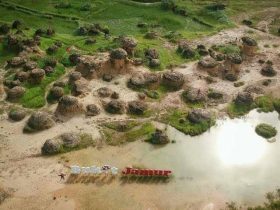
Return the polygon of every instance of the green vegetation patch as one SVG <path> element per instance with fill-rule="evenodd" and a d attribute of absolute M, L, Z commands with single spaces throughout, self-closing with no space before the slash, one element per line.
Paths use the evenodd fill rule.
<path fill-rule="evenodd" d="M 21 99 L 20 102 L 23 106 L 23 107 L 30 108 L 38 108 L 42 107 L 46 104 L 45 93 L 46 95 L 46 90 L 49 84 L 55 81 L 65 74 L 65 68 L 62 64 L 58 64 L 55 68 L 54 72 L 48 75 L 46 75 L 42 82 L 39 85 L 25 84 L 26 91 L 24 95 Z"/>
<path fill-rule="evenodd" d="M 255 108 L 254 104 L 252 105 L 240 105 L 233 102 L 229 104 L 227 111 L 228 115 L 232 118 L 243 116 L 249 113 L 251 110 Z"/>
<path fill-rule="evenodd" d="M 209 121 L 203 121 L 199 123 L 193 123 L 191 122 L 186 118 L 188 113 L 183 111 L 177 110 L 175 110 L 168 114 L 163 118 L 163 122 L 170 125 L 175 128 L 184 133 L 191 136 L 196 136 L 201 134 L 205 132 L 210 129 L 214 124 L 215 126 L 215 121 L 213 118 Z"/>
<path fill-rule="evenodd" d="M 252 110 L 256 108 L 261 112 L 271 112 L 276 111 L 280 113 L 280 99 L 276 98 L 271 97 L 273 96 L 267 95 L 263 95 L 265 96 L 260 96 L 256 98 L 253 104 L 249 105 L 240 105 L 233 102 L 229 104 L 227 111 L 228 113 L 231 118 L 243 116 L 248 113 Z"/>
<path fill-rule="evenodd" d="M 106 124 L 104 128 L 103 126 L 103 131 L 105 138 L 107 144 L 114 146 L 122 144 L 129 142 L 132 142 L 141 139 L 145 139 L 143 140 L 150 138 L 150 137 L 155 130 L 155 126 L 151 123 L 147 123 L 131 122 L 125 127 L 120 130 L 119 125 L 113 124 Z"/>
<path fill-rule="evenodd" d="M 277 131 L 276 128 L 268 124 L 262 123 L 258 125 L 257 125 L 255 129 L 256 133 L 260 136 L 265 137 L 263 138 L 269 139 L 277 135 Z"/>

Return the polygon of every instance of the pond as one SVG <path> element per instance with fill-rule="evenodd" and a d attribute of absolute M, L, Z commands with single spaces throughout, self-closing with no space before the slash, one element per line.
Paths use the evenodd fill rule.
<path fill-rule="evenodd" d="M 279 165 L 280 161 L 280 123 L 278 113 L 258 113 L 255 109 L 242 119 L 230 119 L 218 120 L 217 125 L 207 132 L 202 135 L 195 137 L 189 137 L 169 126 L 167 132 L 171 139 L 177 142 L 159 149 L 152 155 L 147 155 L 142 162 L 149 162 L 153 165 L 161 165 L 174 170 L 175 178 L 179 184 L 179 188 L 186 190 L 195 194 L 199 193 L 203 189 L 213 191 L 221 196 L 226 200 L 251 205 L 258 204 L 263 199 L 266 192 L 272 191 L 280 186 L 280 169 Z M 267 123 L 276 127 L 278 131 L 276 138 L 276 142 L 270 143 L 266 140 L 255 133 L 255 126 L 260 123 Z"/>

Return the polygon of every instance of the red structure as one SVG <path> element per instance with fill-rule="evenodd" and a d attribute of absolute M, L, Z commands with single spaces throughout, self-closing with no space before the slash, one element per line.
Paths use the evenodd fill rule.
<path fill-rule="evenodd" d="M 135 169 L 128 167 L 126 167 L 122 172 L 123 175 L 127 175 L 144 176 L 152 176 L 165 177 L 169 177 L 172 173 L 172 171 L 168 170 L 160 170 L 144 169 Z"/>

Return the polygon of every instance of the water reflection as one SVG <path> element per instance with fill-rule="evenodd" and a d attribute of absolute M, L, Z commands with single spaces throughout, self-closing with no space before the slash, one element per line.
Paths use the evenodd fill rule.
<path fill-rule="evenodd" d="M 258 161 L 262 157 L 263 157 L 267 150 L 267 142 L 256 134 L 254 130 L 254 126 L 250 123 L 240 119 L 239 120 L 227 121 L 221 125 L 220 125 L 216 132 L 217 132 L 216 136 L 217 146 L 217 153 L 222 162 L 227 165 L 242 165 L 251 164 Z"/>

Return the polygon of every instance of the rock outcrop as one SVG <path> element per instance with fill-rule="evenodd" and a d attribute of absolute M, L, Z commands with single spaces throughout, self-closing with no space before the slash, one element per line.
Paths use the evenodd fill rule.
<path fill-rule="evenodd" d="M 56 113 L 65 116 L 69 116 L 80 113 L 83 111 L 83 107 L 82 104 L 80 104 L 77 98 L 72 96 L 63 96 L 59 101 L 56 111 Z"/>
<path fill-rule="evenodd" d="M 184 85 L 185 81 L 184 75 L 182 73 L 169 71 L 170 72 L 165 72 L 162 77 L 162 84 L 167 87 L 174 90 L 178 90 L 179 89 Z"/>
<path fill-rule="evenodd" d="M 143 115 L 148 108 L 147 104 L 145 102 L 141 101 L 137 101 L 139 100 L 135 101 L 132 101 L 128 103 L 128 111 L 132 114 L 139 115 Z"/>
<path fill-rule="evenodd" d="M 54 121 L 50 115 L 44 112 L 37 112 L 33 114 L 32 114 L 30 118 L 29 118 L 25 127 L 24 128 L 24 132 L 32 132 L 45 130 L 50 128 L 54 126 L 55 122 Z"/>

